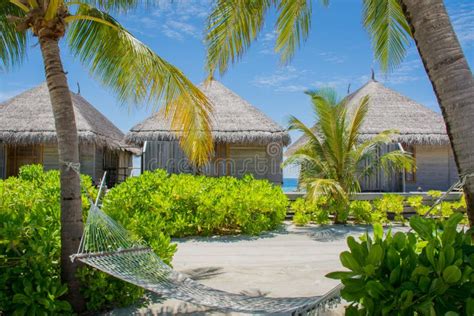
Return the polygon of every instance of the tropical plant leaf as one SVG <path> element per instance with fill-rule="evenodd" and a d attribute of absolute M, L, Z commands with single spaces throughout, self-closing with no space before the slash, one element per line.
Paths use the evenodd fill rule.
<path fill-rule="evenodd" d="M 301 42 L 307 40 L 311 26 L 312 0 L 280 0 L 278 7 L 278 18 L 276 24 L 277 36 L 275 50 L 276 52 L 280 53 L 282 63 L 288 62 L 293 56 L 297 48 L 299 48 Z"/>
<path fill-rule="evenodd" d="M 251 42 L 256 38 L 263 26 L 265 14 L 272 4 L 273 0 L 256 0 L 252 1 L 240 0 L 229 1 L 225 0 L 217 0 L 207 20 L 207 34 L 206 38 L 207 50 L 207 54 L 206 67 L 211 78 L 216 70 L 222 75 L 229 68 L 229 63 L 234 63 L 243 55 L 250 46 Z"/>
<path fill-rule="evenodd" d="M 149 48 L 133 36 L 108 14 L 90 6 L 83 5 L 78 8 L 77 14 L 81 19 L 71 21 L 68 33 L 69 48 L 81 61 L 105 86 L 110 87 L 115 91 L 121 101 L 137 103 L 144 102 L 151 103 L 155 106 L 163 106 L 163 110 L 170 121 L 170 129 L 176 132 L 182 148 L 192 162 L 199 166 L 206 163 L 212 150 L 212 140 L 210 130 L 210 114 L 212 109 L 211 105 L 203 93 L 188 80 L 181 71 L 157 55 Z"/>
<path fill-rule="evenodd" d="M 7 1 L 1 1 L 0 6 L 0 70 L 8 70 L 21 64 L 26 57 L 26 52 L 28 41 L 28 37 L 26 31 L 22 32 L 17 31 L 15 27 L 15 23 L 8 19 L 9 16 L 21 18 L 25 16 L 25 12 L 17 6 Z"/>
<path fill-rule="evenodd" d="M 372 39 L 375 57 L 379 61 L 383 71 L 390 71 L 396 66 L 400 64 L 405 56 L 407 48 L 410 42 L 411 36 L 410 28 L 404 14 L 399 0 L 364 0 L 363 23 Z"/>

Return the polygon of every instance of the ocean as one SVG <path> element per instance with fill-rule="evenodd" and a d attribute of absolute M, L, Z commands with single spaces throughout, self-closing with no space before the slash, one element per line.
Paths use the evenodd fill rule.
<path fill-rule="evenodd" d="M 298 183 L 298 179 L 296 178 L 283 178 L 283 185 L 282 187 L 283 191 L 288 192 L 292 192 L 297 190 Z"/>

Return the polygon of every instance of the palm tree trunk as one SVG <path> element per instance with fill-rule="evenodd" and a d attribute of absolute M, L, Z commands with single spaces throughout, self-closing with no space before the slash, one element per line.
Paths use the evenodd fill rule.
<path fill-rule="evenodd" d="M 77 251 L 83 231 L 81 199 L 80 176 L 71 168 L 66 166 L 64 162 L 78 164 L 79 160 L 78 138 L 72 101 L 66 77 L 61 60 L 58 39 L 43 36 L 39 36 L 39 40 L 45 67 L 45 71 L 56 127 L 61 174 L 60 178 L 61 190 L 61 278 L 68 286 L 67 299 L 77 313 L 83 311 L 85 304 L 79 290 L 79 283 L 75 276 L 77 268 L 77 263 L 72 263 L 69 256 Z"/>
<path fill-rule="evenodd" d="M 444 118 L 454 154 L 459 174 L 466 175 L 474 172 L 474 81 L 473 76 L 453 28 L 442 0 L 401 0 L 403 9 L 411 28 L 416 45 L 434 90 Z M 470 225 L 474 227 L 474 177 L 468 177 L 464 188 L 467 205 L 467 211 Z"/>

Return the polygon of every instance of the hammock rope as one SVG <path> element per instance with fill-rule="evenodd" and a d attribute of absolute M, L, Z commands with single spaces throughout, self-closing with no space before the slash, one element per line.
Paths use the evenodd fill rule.
<path fill-rule="evenodd" d="M 274 298 L 262 296 L 253 296 L 231 293 L 209 287 L 195 281 L 185 275 L 174 270 L 160 259 L 157 254 L 142 241 L 134 237 L 122 226 L 106 214 L 91 200 L 91 205 L 84 228 L 84 232 L 77 253 L 71 256 L 72 261 L 77 260 L 117 278 L 133 284 L 168 298 L 172 298 L 224 311 L 242 312 L 256 314 L 266 314 L 295 315 L 312 314 L 317 315 L 321 312 L 340 303 L 340 292 L 342 285 L 340 284 L 324 295 L 308 297 Z"/>

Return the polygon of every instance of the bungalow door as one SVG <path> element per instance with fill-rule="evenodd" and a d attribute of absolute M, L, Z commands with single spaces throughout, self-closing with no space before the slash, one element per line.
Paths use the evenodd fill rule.
<path fill-rule="evenodd" d="M 41 145 L 11 145 L 7 147 L 7 177 L 12 176 L 17 176 L 19 172 L 20 167 L 30 164 L 35 164 L 42 163 L 42 154 Z"/>

